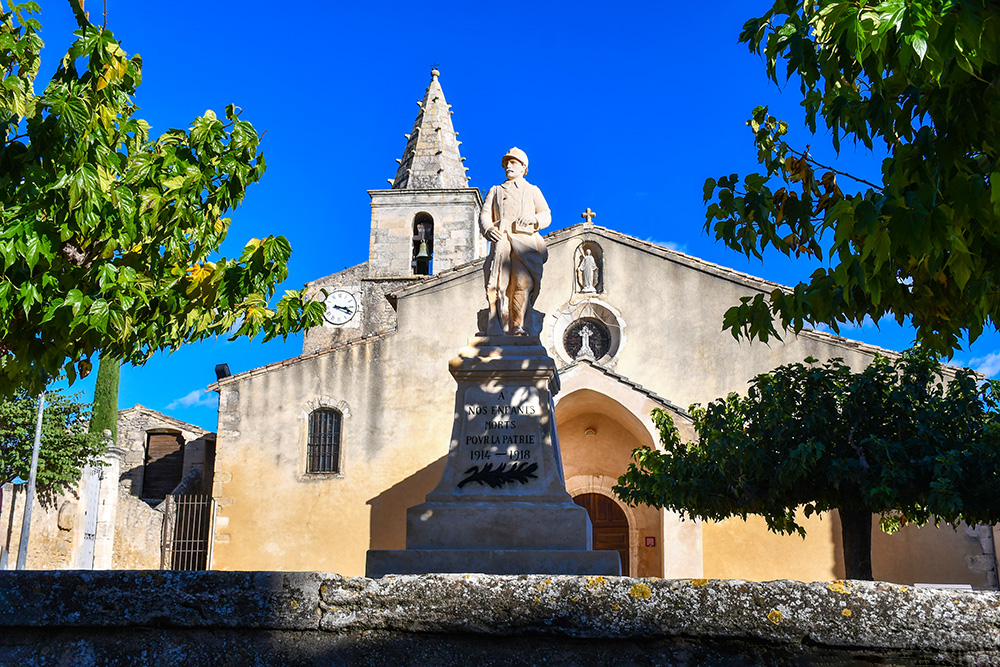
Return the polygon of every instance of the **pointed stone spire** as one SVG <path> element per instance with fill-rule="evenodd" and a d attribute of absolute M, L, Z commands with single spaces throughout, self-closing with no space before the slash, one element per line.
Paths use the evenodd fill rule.
<path fill-rule="evenodd" d="M 460 143 L 451 121 L 450 105 L 446 101 L 438 79 L 439 73 L 437 69 L 432 69 L 430 82 L 416 118 L 412 132 L 406 136 L 408 141 L 395 178 L 391 180 L 393 190 L 406 189 L 448 189 L 467 188 L 469 180 L 458 148 Z"/>

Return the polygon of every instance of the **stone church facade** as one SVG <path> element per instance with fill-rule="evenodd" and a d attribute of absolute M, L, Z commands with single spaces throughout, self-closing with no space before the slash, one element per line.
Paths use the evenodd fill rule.
<path fill-rule="evenodd" d="M 216 501 L 211 568 L 230 570 L 322 570 L 362 576 L 367 550 L 404 548 L 406 508 L 422 502 L 440 478 L 453 424 L 455 383 L 447 364 L 475 333 L 483 306 L 483 260 L 488 246 L 477 230 L 482 194 L 468 184 L 449 110 L 435 70 L 390 189 L 373 190 L 369 261 L 308 284 L 313 297 L 327 302 L 326 323 L 306 333 L 301 356 L 220 379 L 211 388 L 220 393 L 213 494 Z M 690 419 L 681 407 L 745 390 L 752 376 L 810 356 L 822 359 L 839 357 L 856 369 L 868 364 L 879 348 L 812 330 L 768 346 L 737 341 L 720 329 L 724 311 L 745 295 L 776 289 L 777 285 L 594 224 L 588 209 L 583 222 L 546 235 L 549 257 L 535 311 L 542 342 L 559 368 L 561 387 L 554 406 L 568 492 L 592 515 L 595 548 L 619 550 L 624 572 L 635 576 L 821 580 L 844 577 L 837 512 L 806 520 L 808 538 L 777 536 L 766 531 L 763 521 L 683 522 L 672 512 L 622 505 L 610 491 L 636 447 L 659 445 L 649 411 L 659 407 L 671 412 L 683 436 L 693 437 Z M 981 589 L 997 587 L 993 529 L 936 529 L 932 527 L 874 536 L 873 563 L 875 578 L 901 582 L 964 583 Z"/>

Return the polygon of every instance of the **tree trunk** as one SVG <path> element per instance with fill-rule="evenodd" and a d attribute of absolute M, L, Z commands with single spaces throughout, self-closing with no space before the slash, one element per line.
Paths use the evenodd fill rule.
<path fill-rule="evenodd" d="M 91 432 L 100 435 L 105 430 L 111 430 L 113 443 L 117 444 L 118 398 L 121 362 L 117 359 L 101 355 L 100 358 L 94 392 L 93 408 L 91 418 Z"/>
<path fill-rule="evenodd" d="M 857 509 L 848 509 L 840 508 L 839 513 L 842 526 L 842 536 L 846 578 L 860 580 L 873 580 L 871 561 L 871 540 L 872 514 L 870 510 L 865 508 Z"/>

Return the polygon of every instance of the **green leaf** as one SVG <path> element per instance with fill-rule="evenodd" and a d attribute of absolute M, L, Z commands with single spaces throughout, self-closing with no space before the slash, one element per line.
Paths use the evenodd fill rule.
<path fill-rule="evenodd" d="M 716 185 L 716 180 L 713 178 L 708 178 L 705 182 L 703 188 L 703 201 L 707 203 L 712 199 L 713 195 Z"/>
<path fill-rule="evenodd" d="M 28 266 L 29 270 L 33 270 L 38 262 L 39 252 L 41 245 L 41 240 L 37 237 L 30 237 L 25 241 L 24 248 L 24 258 Z"/>
<path fill-rule="evenodd" d="M 920 61 L 922 62 L 926 56 L 927 48 L 927 37 L 926 33 L 917 33 L 912 38 L 911 46 Z"/>
<path fill-rule="evenodd" d="M 91 303 L 89 322 L 91 327 L 103 333 L 106 332 L 109 315 L 109 307 L 108 302 L 103 299 L 96 299 Z"/>

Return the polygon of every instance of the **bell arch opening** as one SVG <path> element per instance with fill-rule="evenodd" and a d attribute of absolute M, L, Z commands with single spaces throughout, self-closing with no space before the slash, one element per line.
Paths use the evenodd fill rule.
<path fill-rule="evenodd" d="M 433 268 L 434 221 L 432 216 L 424 211 L 416 214 L 413 225 L 411 269 L 414 275 L 431 275 Z"/>

